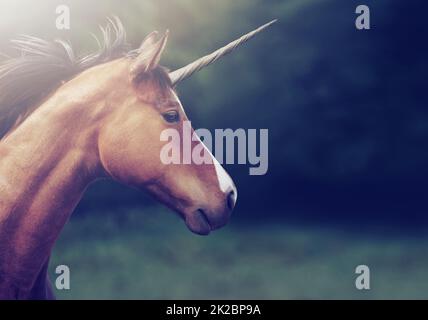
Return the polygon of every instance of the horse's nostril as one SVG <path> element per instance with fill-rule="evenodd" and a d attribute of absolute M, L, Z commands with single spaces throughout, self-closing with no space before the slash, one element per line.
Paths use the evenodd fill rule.
<path fill-rule="evenodd" d="M 230 210 L 233 210 L 235 206 L 236 202 L 236 195 L 234 190 L 233 190 L 229 192 L 227 198 L 227 205 Z"/>

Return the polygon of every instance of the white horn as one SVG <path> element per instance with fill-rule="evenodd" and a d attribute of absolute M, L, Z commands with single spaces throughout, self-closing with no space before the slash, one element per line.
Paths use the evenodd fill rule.
<path fill-rule="evenodd" d="M 272 21 L 243 36 L 238 39 L 219 49 L 214 52 L 199 59 L 189 64 L 188 65 L 170 73 L 169 74 L 171 81 L 174 86 L 185 79 L 189 77 L 196 72 L 209 65 L 215 62 L 222 57 L 233 51 L 242 44 L 246 42 L 260 32 L 275 23 L 278 20 L 276 19 Z"/>

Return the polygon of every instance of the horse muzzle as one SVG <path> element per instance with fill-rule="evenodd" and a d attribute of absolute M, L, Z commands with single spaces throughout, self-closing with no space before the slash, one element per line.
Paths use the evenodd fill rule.
<path fill-rule="evenodd" d="M 226 225 L 230 218 L 232 212 L 235 206 L 237 198 L 237 193 L 235 187 L 226 193 L 225 199 L 219 209 L 210 209 L 209 206 L 203 207 L 202 206 L 186 216 L 185 221 L 188 228 L 193 232 L 200 235 L 208 235 L 212 231 L 220 228 Z"/>

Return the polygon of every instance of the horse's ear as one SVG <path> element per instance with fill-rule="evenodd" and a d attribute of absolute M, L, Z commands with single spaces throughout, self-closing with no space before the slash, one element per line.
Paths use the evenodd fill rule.
<path fill-rule="evenodd" d="M 138 50 L 141 52 L 146 48 L 155 44 L 159 33 L 157 32 L 159 31 L 154 31 L 152 32 L 144 38 L 144 39 Z"/>
<path fill-rule="evenodd" d="M 167 30 L 162 38 L 157 41 L 156 40 L 158 33 L 155 31 L 148 35 L 144 40 L 138 51 L 139 51 L 139 55 L 135 58 L 130 68 L 130 75 L 134 78 L 142 73 L 150 71 L 154 69 L 158 66 L 162 54 L 165 48 L 168 39 L 169 31 Z"/>

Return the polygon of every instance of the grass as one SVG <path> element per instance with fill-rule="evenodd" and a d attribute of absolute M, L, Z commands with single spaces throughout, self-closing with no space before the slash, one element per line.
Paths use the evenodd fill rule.
<path fill-rule="evenodd" d="M 140 209 L 101 213 L 73 218 L 67 225 L 55 247 L 51 262 L 51 279 L 55 278 L 54 267 L 60 264 L 69 265 L 71 272 L 71 290 L 55 292 L 59 299 L 304 299 L 386 299 L 428 299 L 427 269 L 428 265 L 428 236 L 392 235 L 377 236 L 372 233 L 362 233 L 331 228 L 275 223 L 241 225 L 240 221 L 234 221 L 226 228 L 217 231 L 208 237 L 202 237 L 191 234 L 179 219 L 164 209 L 156 207 L 142 210 Z M 361 264 L 369 265 L 371 275 L 371 290 L 360 291 L 355 288 L 355 267 Z"/>

